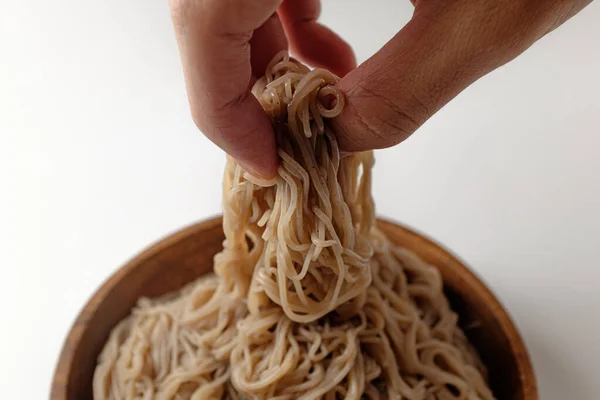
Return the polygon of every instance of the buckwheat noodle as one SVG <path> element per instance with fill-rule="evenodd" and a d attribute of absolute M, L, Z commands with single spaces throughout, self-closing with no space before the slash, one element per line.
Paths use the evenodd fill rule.
<path fill-rule="evenodd" d="M 394 246 L 376 226 L 371 187 L 372 151 L 341 158 L 335 137 L 326 122 L 341 112 L 345 98 L 335 89 L 336 77 L 324 69 L 310 70 L 282 52 L 272 61 L 252 91 L 273 123 L 282 164 L 275 179 L 263 180 L 244 172 L 231 157 L 226 162 L 223 189 L 223 229 L 226 237 L 223 250 L 214 258 L 214 272 L 161 299 L 141 299 L 130 315 L 114 328 L 99 358 L 93 381 L 94 400 L 166 399 L 302 399 L 405 399 L 409 400 L 494 399 L 485 381 L 485 369 L 457 324 L 457 316 L 449 307 L 439 272 L 406 249 Z"/>

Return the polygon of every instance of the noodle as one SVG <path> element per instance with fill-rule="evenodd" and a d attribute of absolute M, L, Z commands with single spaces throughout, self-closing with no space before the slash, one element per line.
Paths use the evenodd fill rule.
<path fill-rule="evenodd" d="M 114 328 L 99 358 L 94 377 L 94 400 L 166 399 L 244 399 L 309 400 L 359 399 L 456 400 L 494 399 L 485 381 L 485 369 L 457 324 L 457 315 L 450 309 L 439 272 L 406 249 L 395 247 L 376 227 L 371 189 L 372 151 L 342 157 L 326 119 L 339 115 L 345 103 L 342 95 L 334 88 L 337 78 L 321 68 L 311 71 L 282 52 L 269 64 L 265 76 L 258 80 L 252 91 L 272 121 L 282 162 L 276 179 L 263 180 L 247 174 L 228 156 L 223 183 L 223 250 L 214 258 L 214 272 L 161 299 L 141 299 L 131 315 Z"/>

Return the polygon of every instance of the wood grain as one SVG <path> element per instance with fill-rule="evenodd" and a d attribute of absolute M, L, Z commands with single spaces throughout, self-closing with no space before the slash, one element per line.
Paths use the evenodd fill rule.
<path fill-rule="evenodd" d="M 213 257 L 222 248 L 223 234 L 221 226 L 221 217 L 217 217 L 194 225 L 180 231 L 153 245 L 125 265 L 103 284 L 83 308 L 66 339 L 57 364 L 51 390 L 51 400 L 92 400 L 92 378 L 97 358 L 113 327 L 128 314 L 140 296 L 158 296 L 177 289 L 211 270 Z M 423 236 L 409 229 L 389 221 L 379 220 L 378 224 L 392 242 L 410 249 L 430 264 L 436 265 L 440 270 L 445 283 L 445 289 L 454 309 L 459 313 L 461 326 L 468 326 L 477 321 L 476 328 L 466 330 L 467 335 L 479 352 L 489 370 L 491 386 L 498 400 L 538 400 L 535 377 L 528 354 L 517 330 L 503 307 L 486 286 L 462 263 L 450 253 Z"/>

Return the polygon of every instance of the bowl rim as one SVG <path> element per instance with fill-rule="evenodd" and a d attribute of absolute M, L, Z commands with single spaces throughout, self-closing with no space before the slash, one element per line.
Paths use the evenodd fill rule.
<path fill-rule="evenodd" d="M 50 396 L 51 400 L 67 400 L 67 387 L 73 367 L 73 362 L 76 351 L 86 330 L 87 321 L 95 314 L 99 306 L 111 291 L 114 286 L 143 262 L 186 237 L 191 236 L 201 231 L 208 230 L 222 224 L 222 215 L 216 215 L 193 223 L 164 236 L 151 244 L 131 258 L 108 277 L 88 299 L 80 309 L 63 342 L 54 371 L 52 379 Z M 449 260 L 464 273 L 464 279 L 472 286 L 476 288 L 497 312 L 495 316 L 510 344 L 511 350 L 518 361 L 519 371 L 519 378 L 523 384 L 525 399 L 538 400 L 538 388 L 532 362 L 519 331 L 508 312 L 486 284 L 456 255 L 424 234 L 411 227 L 388 218 L 382 217 L 377 217 L 378 225 L 401 228 L 411 239 L 433 248 Z"/>

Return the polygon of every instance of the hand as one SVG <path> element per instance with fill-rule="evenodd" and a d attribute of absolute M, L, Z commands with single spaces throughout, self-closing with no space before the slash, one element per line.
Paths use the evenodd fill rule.
<path fill-rule="evenodd" d="M 171 0 L 172 17 L 180 50 L 192 116 L 199 129 L 216 144 L 235 158 L 244 169 L 257 175 L 269 178 L 275 175 L 279 163 L 271 123 L 250 91 L 256 78 L 264 75 L 266 66 L 279 51 L 289 48 L 303 60 L 314 66 L 326 68 L 341 76 L 356 67 L 355 58 L 350 47 L 335 34 L 316 22 L 320 11 L 320 3 L 316 0 L 264 0 Z"/>
<path fill-rule="evenodd" d="M 341 148 L 347 152 L 389 147 L 399 143 L 408 137 L 429 118 L 463 90 L 476 80 L 513 59 L 542 37 L 559 26 L 585 7 L 592 0 L 411 0 L 415 6 L 415 12 L 410 22 L 376 54 L 341 80 L 339 86 L 346 95 L 346 106 L 340 116 L 332 122 Z"/>
<path fill-rule="evenodd" d="M 476 80 L 519 55 L 535 42 L 583 9 L 592 0 L 412 0 L 416 10 L 411 21 L 376 54 L 356 69 L 354 56 L 349 46 L 331 31 L 315 22 L 319 15 L 319 0 L 193 0 L 171 0 L 172 14 L 182 58 L 192 116 L 203 133 L 232 156 L 248 171 L 266 177 L 274 176 L 278 163 L 271 124 L 250 92 L 255 76 L 262 76 L 266 65 L 278 51 L 288 48 L 302 60 L 314 66 L 326 68 L 343 77 L 338 85 L 346 97 L 346 106 L 342 114 L 332 122 L 342 150 L 355 151 L 388 147 L 400 143 L 449 101 Z"/>

